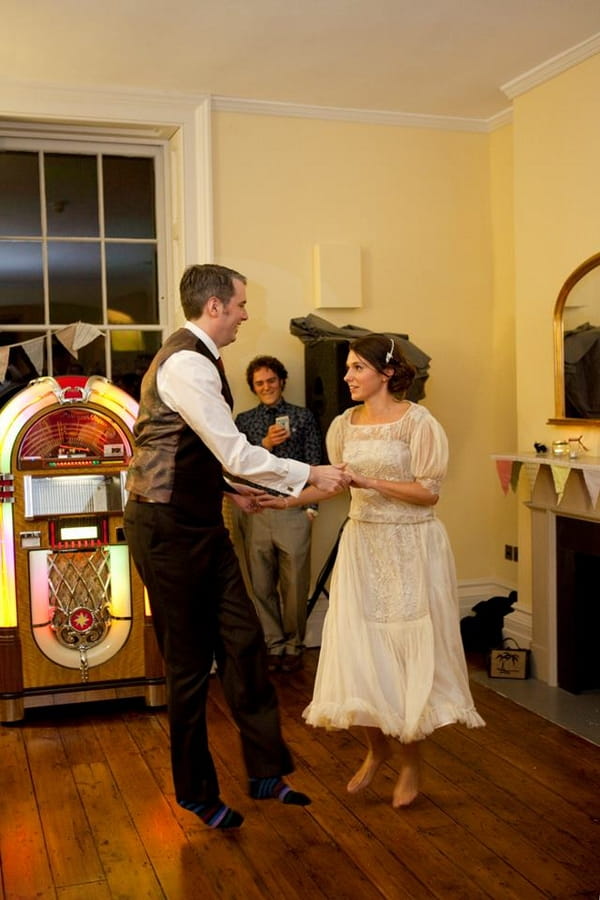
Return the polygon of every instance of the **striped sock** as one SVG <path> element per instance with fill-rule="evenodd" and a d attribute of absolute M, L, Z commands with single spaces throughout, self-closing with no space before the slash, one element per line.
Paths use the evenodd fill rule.
<path fill-rule="evenodd" d="M 277 799 L 286 804 L 304 806 L 308 805 L 312 802 L 308 796 L 300 792 L 294 790 L 279 777 L 274 777 L 258 778 L 254 777 L 249 779 L 249 792 L 251 797 L 255 799 Z"/>
<path fill-rule="evenodd" d="M 232 828 L 240 827 L 245 818 L 240 813 L 227 806 L 218 799 L 215 803 L 211 803 L 206 804 L 183 801 L 177 801 L 181 807 L 194 813 L 210 828 L 224 830 Z"/>

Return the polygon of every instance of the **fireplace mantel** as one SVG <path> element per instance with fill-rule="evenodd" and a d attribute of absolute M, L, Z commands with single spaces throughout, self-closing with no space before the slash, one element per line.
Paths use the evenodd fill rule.
<path fill-rule="evenodd" d="M 498 460 L 504 460 L 513 462 L 532 463 L 542 465 L 563 467 L 580 470 L 590 470 L 595 471 L 600 470 L 600 457 L 591 457 L 586 455 L 582 455 L 575 458 L 571 458 L 567 456 L 556 456 L 551 453 L 540 454 L 527 452 L 521 453 L 511 453 L 493 454 L 491 459 Z"/>
<path fill-rule="evenodd" d="M 565 516 L 600 523 L 600 502 L 596 491 L 590 490 L 600 477 L 600 458 L 585 455 L 574 458 L 525 452 L 519 453 L 493 454 L 492 459 L 499 461 L 527 464 L 540 466 L 531 481 L 531 498 L 525 502 L 531 513 L 532 642 L 531 646 L 535 676 L 553 686 L 557 686 L 557 584 L 556 561 L 556 516 Z M 561 491 L 557 490 L 556 470 L 570 469 Z M 596 503 L 592 498 L 595 493 Z"/>

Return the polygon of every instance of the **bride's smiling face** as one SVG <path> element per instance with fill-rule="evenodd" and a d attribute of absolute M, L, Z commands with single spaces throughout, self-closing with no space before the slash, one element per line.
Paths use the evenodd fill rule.
<path fill-rule="evenodd" d="M 350 349 L 346 363 L 346 372 L 344 379 L 349 388 L 352 400 L 364 402 L 379 393 L 382 389 L 387 391 L 386 384 L 389 376 L 375 370 L 372 365 L 359 356 Z"/>

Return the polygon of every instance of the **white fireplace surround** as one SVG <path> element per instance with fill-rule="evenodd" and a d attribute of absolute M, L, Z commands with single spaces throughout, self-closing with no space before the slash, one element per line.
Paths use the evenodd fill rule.
<path fill-rule="evenodd" d="M 600 472 L 600 458 L 584 456 L 574 459 L 523 453 L 512 455 L 495 455 L 493 459 L 536 464 L 539 468 L 530 499 L 526 504 L 531 514 L 532 594 L 532 634 L 531 647 L 535 677 L 551 686 L 557 686 L 557 585 L 556 560 L 556 516 L 563 516 L 593 522 L 600 523 L 600 501 L 594 506 L 584 479 L 584 471 Z M 552 467 L 568 467 L 570 471 L 561 497 L 557 496 Z"/>

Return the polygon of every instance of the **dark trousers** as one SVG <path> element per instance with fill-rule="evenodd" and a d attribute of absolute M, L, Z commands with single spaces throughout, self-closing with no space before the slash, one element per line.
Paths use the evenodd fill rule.
<path fill-rule="evenodd" d="M 259 621 L 245 588 L 237 559 L 227 529 L 222 525 L 208 526 L 192 522 L 170 505 L 142 503 L 129 500 L 125 508 L 124 525 L 131 554 L 148 593 L 155 630 L 166 668 L 172 766 L 176 799 L 209 804 L 219 797 L 218 779 L 209 749 L 206 719 L 206 703 L 210 672 L 214 658 L 226 698 L 240 733 L 244 762 L 249 776 L 268 777 L 287 774 L 293 770 L 293 761 L 281 735 L 276 692 L 267 674 L 265 645 Z"/>

